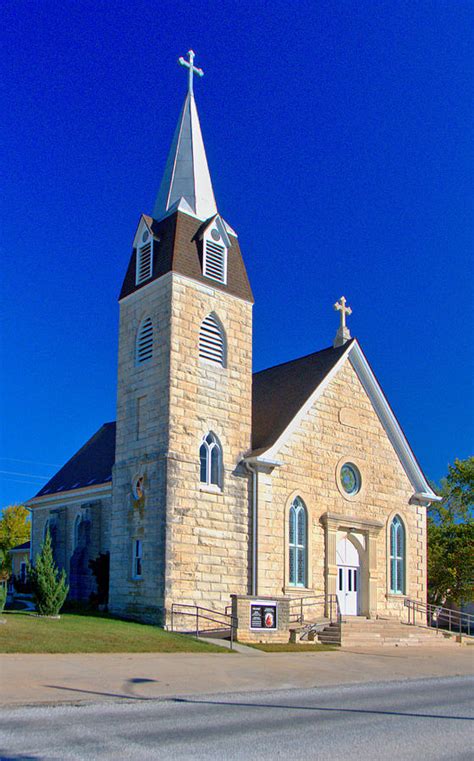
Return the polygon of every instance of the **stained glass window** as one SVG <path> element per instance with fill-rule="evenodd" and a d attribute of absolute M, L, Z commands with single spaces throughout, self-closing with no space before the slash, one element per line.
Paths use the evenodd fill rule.
<path fill-rule="evenodd" d="M 400 517 L 397 515 L 393 520 L 390 527 L 390 589 L 393 594 L 405 594 L 405 529 Z"/>
<path fill-rule="evenodd" d="M 355 495 L 360 491 L 361 479 L 359 471 L 355 465 L 351 463 L 345 463 L 342 467 L 340 473 L 340 478 L 342 486 L 345 492 L 350 495 Z"/>
<path fill-rule="evenodd" d="M 289 517 L 289 583 L 293 586 L 307 586 L 307 513 L 305 505 L 299 497 L 296 497 L 290 508 Z"/>
<path fill-rule="evenodd" d="M 200 449 L 200 482 L 211 485 L 221 486 L 222 454 L 220 446 L 216 436 L 211 431 L 203 439 Z"/>

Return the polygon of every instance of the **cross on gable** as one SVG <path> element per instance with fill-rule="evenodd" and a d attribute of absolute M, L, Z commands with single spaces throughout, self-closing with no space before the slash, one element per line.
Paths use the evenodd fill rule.
<path fill-rule="evenodd" d="M 195 54 L 193 50 L 188 51 L 189 61 L 185 60 L 182 56 L 178 59 L 178 63 L 182 66 L 188 69 L 188 90 L 189 94 L 193 94 L 193 75 L 195 74 L 201 77 L 204 75 L 203 70 L 194 66 L 194 62 Z"/>
<path fill-rule="evenodd" d="M 337 311 L 340 311 L 340 315 L 341 321 L 340 328 L 342 329 L 346 328 L 346 315 L 348 316 L 352 314 L 352 309 L 348 306 L 346 306 L 346 299 L 343 295 L 334 305 L 334 309 Z"/>
<path fill-rule="evenodd" d="M 334 309 L 340 312 L 340 325 L 334 342 L 334 346 L 340 346 L 347 342 L 351 338 L 350 333 L 346 325 L 346 316 L 352 315 L 352 309 L 347 304 L 346 299 L 343 295 L 334 305 Z"/>

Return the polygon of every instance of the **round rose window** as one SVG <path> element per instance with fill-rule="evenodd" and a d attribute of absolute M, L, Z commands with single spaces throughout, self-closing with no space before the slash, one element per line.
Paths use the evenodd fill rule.
<path fill-rule="evenodd" d="M 340 478 L 343 489 L 349 495 L 355 495 L 360 491 L 361 479 L 359 471 L 355 465 L 351 463 L 345 463 L 342 467 L 340 473 Z"/>

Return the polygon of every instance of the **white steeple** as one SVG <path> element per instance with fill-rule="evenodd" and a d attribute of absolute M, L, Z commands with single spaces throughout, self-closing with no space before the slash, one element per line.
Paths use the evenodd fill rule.
<path fill-rule="evenodd" d="M 179 64 L 189 69 L 188 91 L 174 136 L 163 177 L 153 212 L 154 219 L 159 220 L 178 208 L 188 212 L 203 220 L 215 215 L 217 211 L 196 105 L 193 93 L 193 74 L 203 75 L 202 70 L 193 66 L 194 52 L 189 50 L 189 62 L 180 57 Z"/>

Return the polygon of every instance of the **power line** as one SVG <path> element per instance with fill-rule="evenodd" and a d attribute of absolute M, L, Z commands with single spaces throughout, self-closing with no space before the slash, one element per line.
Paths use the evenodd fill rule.
<path fill-rule="evenodd" d="M 40 476 L 36 474 L 33 474 L 18 472 L 4 470 L 0 470 L 0 473 L 8 475 L 13 475 L 33 478 L 37 480 L 43 480 L 47 481 L 50 480 L 51 476 L 46 477 Z"/>
<path fill-rule="evenodd" d="M 55 467 L 60 467 L 60 465 L 55 463 L 49 463 L 37 461 L 25 460 L 0 456 L 0 460 L 4 460 L 9 461 L 22 463 L 27 464 L 35 464 L 48 466 Z"/>

